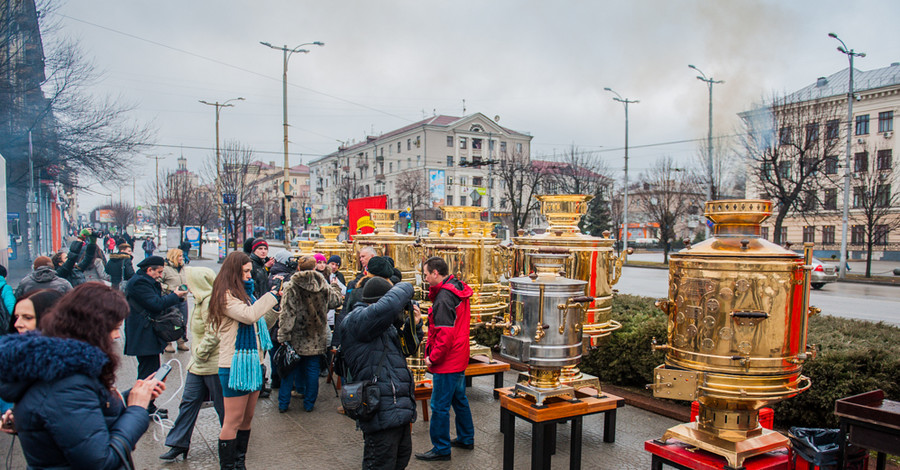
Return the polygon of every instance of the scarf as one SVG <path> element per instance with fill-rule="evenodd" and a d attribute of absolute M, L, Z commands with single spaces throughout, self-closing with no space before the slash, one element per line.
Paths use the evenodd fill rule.
<path fill-rule="evenodd" d="M 263 380 L 263 375 L 259 357 L 260 351 L 268 351 L 273 347 L 265 320 L 262 316 L 256 323 L 256 328 L 251 324 L 238 323 L 238 331 L 235 342 L 235 349 L 230 370 L 228 387 L 235 390 L 251 392 L 260 390 Z M 254 280 L 244 281 L 245 290 L 250 298 L 251 304 L 257 300 L 253 293 L 254 289 Z M 257 335 L 259 339 L 259 347 L 257 347 Z"/>

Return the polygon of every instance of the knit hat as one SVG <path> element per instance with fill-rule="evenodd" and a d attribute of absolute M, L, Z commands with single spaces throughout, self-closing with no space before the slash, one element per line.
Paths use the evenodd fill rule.
<path fill-rule="evenodd" d="M 377 256 L 370 259 L 367 266 L 367 272 L 371 274 L 385 279 L 389 279 L 393 273 L 393 270 L 386 258 L 381 256 Z"/>
<path fill-rule="evenodd" d="M 137 264 L 138 268 L 145 268 L 155 266 L 165 266 L 165 259 L 159 256 L 151 256 L 146 258 Z"/>
<path fill-rule="evenodd" d="M 386 279 L 378 277 L 373 277 L 367 281 L 363 289 L 362 301 L 369 304 L 377 302 L 380 298 L 392 288 L 392 284 Z"/>
<path fill-rule="evenodd" d="M 287 265 L 290 260 L 291 256 L 291 251 L 284 250 L 276 253 L 274 256 L 275 261 L 282 264 Z"/>
<path fill-rule="evenodd" d="M 316 262 L 314 256 L 304 255 L 299 258 L 298 265 L 298 271 L 303 271 L 314 270 L 316 266 Z"/>
<path fill-rule="evenodd" d="M 130 244 L 126 243 L 122 243 L 117 246 L 117 250 L 120 251 L 124 251 L 124 250 L 132 248 Z"/>
<path fill-rule="evenodd" d="M 52 261 L 50 257 L 44 256 L 38 256 L 33 263 L 33 269 L 37 269 L 44 266 L 52 266 Z"/>
<path fill-rule="evenodd" d="M 263 239 L 257 239 L 252 243 L 251 248 L 251 253 L 261 246 L 263 246 L 268 247 L 268 246 L 267 242 Z"/>
<path fill-rule="evenodd" d="M 333 255 L 328 258 L 327 263 L 336 263 L 338 267 L 342 265 L 342 260 L 340 256 L 337 255 Z"/>
<path fill-rule="evenodd" d="M 326 258 L 324 254 L 320 253 L 316 253 L 315 252 L 314 257 L 317 263 L 320 262 L 326 262 Z"/>
<path fill-rule="evenodd" d="M 243 244 L 243 251 L 248 254 L 251 254 L 253 250 L 252 251 L 252 246 L 256 239 L 252 237 L 250 237 L 245 240 Z"/>

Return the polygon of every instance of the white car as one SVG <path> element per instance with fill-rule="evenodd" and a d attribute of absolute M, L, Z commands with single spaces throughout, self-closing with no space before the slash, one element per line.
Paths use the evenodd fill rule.
<path fill-rule="evenodd" d="M 812 258 L 811 264 L 813 267 L 811 274 L 810 284 L 813 289 L 819 290 L 827 283 L 835 282 L 838 278 L 837 266 L 824 263 L 816 258 Z"/>
<path fill-rule="evenodd" d="M 219 236 L 217 232 L 213 231 L 207 231 L 203 236 L 203 240 L 208 243 L 211 242 L 218 242 L 219 238 Z"/>

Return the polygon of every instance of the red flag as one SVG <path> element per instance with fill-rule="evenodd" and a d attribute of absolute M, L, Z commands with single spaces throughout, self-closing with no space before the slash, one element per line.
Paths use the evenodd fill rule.
<path fill-rule="evenodd" d="M 372 233 L 375 227 L 366 209 L 386 209 L 387 203 L 387 195 L 376 196 L 353 199 L 348 202 L 349 235 L 352 241 L 353 236 L 357 233 L 357 229 L 361 230 L 361 233 Z"/>

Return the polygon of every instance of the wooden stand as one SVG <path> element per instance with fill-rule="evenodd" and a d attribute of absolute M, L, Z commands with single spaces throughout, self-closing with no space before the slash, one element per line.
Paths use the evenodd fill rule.
<path fill-rule="evenodd" d="M 886 400 L 883 390 L 876 390 L 837 400 L 835 407 L 835 414 L 839 417 L 841 433 L 841 456 L 839 463 L 842 469 L 847 459 L 847 443 L 852 444 L 862 448 L 877 451 L 876 464 L 876 470 L 884 470 L 886 466 L 886 455 L 900 455 L 900 402 Z"/>
<path fill-rule="evenodd" d="M 417 383 L 414 392 L 415 401 L 421 401 L 423 421 L 429 422 L 428 401 L 431 398 L 433 389 L 431 380 L 424 380 L 423 382 Z"/>
<path fill-rule="evenodd" d="M 548 399 L 542 407 L 536 409 L 534 402 L 524 397 L 513 397 L 513 387 L 495 389 L 495 393 L 499 395 L 501 403 L 500 430 L 504 434 L 503 461 L 503 470 L 512 470 L 514 466 L 515 418 L 519 418 L 532 423 L 532 458 L 531 466 L 533 470 L 551 468 L 551 456 L 556 452 L 556 424 L 571 421 L 570 469 L 581 469 L 582 433 L 583 416 L 601 413 L 605 415 L 603 440 L 610 443 L 615 441 L 616 409 L 624 405 L 624 399 L 608 394 L 596 396 L 596 391 L 590 390 L 594 395 L 578 392 L 574 400 Z"/>
<path fill-rule="evenodd" d="M 506 363 L 497 361 L 485 362 L 474 358 L 470 358 L 470 362 L 465 371 L 465 383 L 466 387 L 472 387 L 472 378 L 481 376 L 490 375 L 494 375 L 494 386 L 495 390 L 493 393 L 495 399 L 499 397 L 496 389 L 503 388 L 503 374 L 510 369 L 510 365 Z"/>
<path fill-rule="evenodd" d="M 655 440 L 645 441 L 644 449 L 652 454 L 651 470 L 663 470 L 664 465 L 681 470 L 788 470 L 792 469 L 789 450 L 775 451 L 749 458 L 743 462 L 743 466 L 736 469 L 727 465 L 727 460 L 723 457 L 698 449 L 673 439 L 666 443 Z"/>

